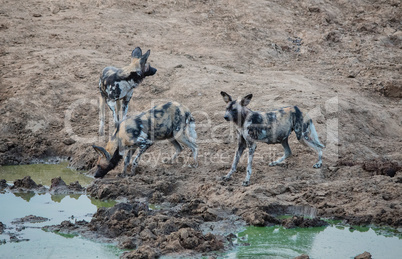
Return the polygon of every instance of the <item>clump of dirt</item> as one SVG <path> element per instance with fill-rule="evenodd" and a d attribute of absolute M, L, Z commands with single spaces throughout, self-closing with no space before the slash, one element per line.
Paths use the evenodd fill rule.
<path fill-rule="evenodd" d="M 370 253 L 369 252 L 365 252 L 363 253 L 358 255 L 353 258 L 355 259 L 372 259 L 372 257 Z"/>
<path fill-rule="evenodd" d="M 46 192 L 46 187 L 40 184 L 36 184 L 32 179 L 30 176 L 26 176 L 22 179 L 19 179 L 15 180 L 13 184 L 10 188 L 11 191 L 14 192 L 24 192 L 31 191 Z"/>
<path fill-rule="evenodd" d="M 289 229 L 290 228 L 303 227 L 301 228 L 316 227 L 328 226 L 328 223 L 318 218 L 314 218 L 312 219 L 306 218 L 299 216 L 292 216 L 294 217 L 288 219 L 284 219 L 282 223 L 284 227 Z"/>
<path fill-rule="evenodd" d="M 147 254 L 152 258 L 159 255 L 177 253 L 190 255 L 191 254 L 223 250 L 225 238 L 221 236 L 216 236 L 210 233 L 204 234 L 198 229 L 203 220 L 199 216 L 196 208 L 192 212 L 186 209 L 185 216 L 179 211 L 172 209 L 166 210 L 150 211 L 146 203 L 138 202 L 132 202 L 130 203 L 120 203 L 111 208 L 101 208 L 95 213 L 91 222 L 80 222 L 72 223 L 66 220 L 59 225 L 44 227 L 50 231 L 54 231 L 71 234 L 80 234 L 87 237 L 102 236 L 119 243 L 120 248 L 131 249 L 136 248 L 136 250 L 124 255 L 124 258 L 137 258 L 143 254 Z"/>
<path fill-rule="evenodd" d="M 262 210 L 257 208 L 258 209 L 250 209 L 245 212 L 241 215 L 243 219 L 248 223 L 246 224 L 257 226 L 271 226 L 281 224 L 281 221 L 269 214 Z"/>
<path fill-rule="evenodd" d="M 4 179 L 0 179 L 0 190 L 3 189 L 9 188 L 8 187 L 8 185 L 6 180 Z"/>
<path fill-rule="evenodd" d="M 378 175 L 384 175 L 388 176 L 393 177 L 397 174 L 396 173 L 402 169 L 402 165 L 398 164 L 397 162 L 383 161 L 374 160 L 372 161 L 367 161 L 363 163 L 362 167 L 365 171 L 372 172 L 373 172 Z"/>
<path fill-rule="evenodd" d="M 22 218 L 19 218 L 12 221 L 12 224 L 16 224 L 33 223 L 39 223 L 49 221 L 49 219 L 44 217 L 32 215 L 29 215 Z"/>
<path fill-rule="evenodd" d="M 52 194 L 66 194 L 75 193 L 73 194 L 83 193 L 85 192 L 85 188 L 80 185 L 78 181 L 71 183 L 68 185 L 63 181 L 61 177 L 56 177 L 58 178 L 53 178 L 51 181 L 51 185 L 49 191 Z"/>
<path fill-rule="evenodd" d="M 42 229 L 47 231 L 58 232 L 71 235 L 80 235 L 80 234 L 84 235 L 85 231 L 87 230 L 88 222 L 84 220 L 76 221 L 73 224 L 72 222 L 68 220 L 63 220 L 59 225 L 45 226 Z"/>
<path fill-rule="evenodd" d="M 0 223 L 0 234 L 3 234 L 5 227 L 6 229 L 5 223 L 4 225 L 1 221 Z"/>
<path fill-rule="evenodd" d="M 4 179 L 0 181 L 1 188 L 5 188 L 9 187 L 10 191 L 15 192 L 38 192 L 42 193 L 49 192 L 52 194 L 81 194 L 86 192 L 86 188 L 82 187 L 77 181 L 68 185 L 64 182 L 61 177 L 51 179 L 51 185 L 49 189 L 44 186 L 40 184 L 36 184 L 34 180 L 29 176 L 27 176 L 22 179 L 15 180 L 13 185 L 8 186 Z"/>

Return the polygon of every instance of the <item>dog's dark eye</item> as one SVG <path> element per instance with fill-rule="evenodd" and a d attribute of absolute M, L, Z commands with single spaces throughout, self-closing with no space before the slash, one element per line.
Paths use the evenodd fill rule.
<path fill-rule="evenodd" d="M 237 113 L 237 109 L 233 109 L 232 111 L 233 113 Z"/>

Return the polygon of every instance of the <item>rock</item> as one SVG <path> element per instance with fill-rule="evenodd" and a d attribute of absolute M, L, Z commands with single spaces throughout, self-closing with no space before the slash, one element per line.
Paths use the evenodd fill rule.
<path fill-rule="evenodd" d="M 257 209 L 252 211 L 246 212 L 242 215 L 242 217 L 249 225 L 258 226 L 267 226 L 272 225 L 279 224 L 282 222 L 281 221 L 261 210 Z"/>
<path fill-rule="evenodd" d="M 308 7 L 309 12 L 313 12 L 318 13 L 320 12 L 320 8 L 316 6 L 310 6 L 312 7 Z"/>
<path fill-rule="evenodd" d="M 55 194 L 66 194 L 79 193 L 83 193 L 85 190 L 79 183 L 77 180 L 75 183 L 71 183 L 67 186 L 65 182 L 63 181 L 61 177 L 56 177 L 58 178 L 53 178 L 51 181 L 50 193 Z"/>
<path fill-rule="evenodd" d="M 85 188 L 80 185 L 78 181 L 77 181 L 73 183 L 71 183 L 68 185 L 68 189 L 69 189 L 75 192 L 84 192 L 85 190 Z"/>
<path fill-rule="evenodd" d="M 44 217 L 37 216 L 31 215 L 29 215 L 22 218 L 16 219 L 11 222 L 14 224 L 23 224 L 28 222 L 29 223 L 39 223 L 49 221 L 49 219 Z"/>
<path fill-rule="evenodd" d="M 353 258 L 355 259 L 371 259 L 372 257 L 370 253 L 369 252 L 365 252 L 361 254 L 356 256 L 356 257 Z"/>
<path fill-rule="evenodd" d="M 140 238 L 144 241 L 151 241 L 156 239 L 156 237 L 154 233 L 152 233 L 152 231 L 148 228 L 144 229 L 140 234 Z"/>
<path fill-rule="evenodd" d="M 135 239 L 130 237 L 124 237 L 119 240 L 118 247 L 122 249 L 136 249 L 137 247 L 136 242 L 135 244 Z"/>
<path fill-rule="evenodd" d="M 294 258 L 295 259 L 309 259 L 309 256 L 304 254 L 301 255 Z"/>
<path fill-rule="evenodd" d="M 56 177 L 58 178 L 53 178 L 51 181 L 51 185 L 50 190 L 52 190 L 56 188 L 60 188 L 67 187 L 66 183 L 63 181 L 61 177 Z"/>
<path fill-rule="evenodd" d="M 293 217 L 289 219 L 285 219 L 282 221 L 282 225 L 286 228 L 305 227 L 303 228 L 310 227 L 317 227 L 326 226 L 329 224 L 328 223 L 318 218 L 314 218 L 312 219 L 306 218 L 299 216 L 293 216 Z"/>
<path fill-rule="evenodd" d="M 384 84 L 383 92 L 384 96 L 394 98 L 402 98 L 402 86 L 401 81 L 389 81 Z"/>
<path fill-rule="evenodd" d="M 9 189 L 15 190 L 16 189 L 30 190 L 39 188 L 44 186 L 36 184 L 31 178 L 30 176 L 27 176 L 22 179 L 16 179 L 18 180 L 14 181 L 14 185 Z"/>
<path fill-rule="evenodd" d="M 329 169 L 329 170 L 333 172 L 337 172 L 339 169 L 339 167 L 331 166 L 327 168 Z"/>
<path fill-rule="evenodd" d="M 67 145 L 71 145 L 77 142 L 73 139 L 71 138 L 67 138 L 63 140 L 63 144 Z"/>
<path fill-rule="evenodd" d="M 0 190 L 3 189 L 4 189 L 8 187 L 7 181 L 5 179 L 1 179 L 0 182 Z"/>
<path fill-rule="evenodd" d="M 128 253 L 122 254 L 124 255 L 120 258 L 129 259 L 154 259 L 159 257 L 160 255 L 160 254 L 159 250 L 148 245 L 144 246 L 142 246 L 137 249 L 134 251 Z"/>
<path fill-rule="evenodd" d="M 0 234 L 2 234 L 3 233 L 6 226 L 5 227 L 5 223 L 4 225 L 1 221 L 0 224 Z"/>

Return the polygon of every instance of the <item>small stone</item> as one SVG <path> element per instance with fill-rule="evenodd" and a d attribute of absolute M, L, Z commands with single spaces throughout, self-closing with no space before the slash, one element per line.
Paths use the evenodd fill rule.
<path fill-rule="evenodd" d="M 71 145 L 75 143 L 76 143 L 76 141 L 70 138 L 66 138 L 68 139 L 64 139 L 63 142 L 65 145 Z"/>
<path fill-rule="evenodd" d="M 370 253 L 369 252 L 365 252 L 361 254 L 356 256 L 356 257 L 353 258 L 355 259 L 371 259 L 372 257 Z"/>

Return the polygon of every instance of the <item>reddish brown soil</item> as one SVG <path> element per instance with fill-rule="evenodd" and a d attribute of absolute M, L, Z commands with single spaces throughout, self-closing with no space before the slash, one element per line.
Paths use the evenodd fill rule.
<path fill-rule="evenodd" d="M 173 151 L 167 143 L 155 144 L 141 160 L 136 177 L 116 178 L 119 168 L 108 175 L 106 179 L 95 182 L 90 194 L 100 198 L 125 197 L 131 199 L 144 198 L 156 203 L 166 201 L 175 204 L 185 204 L 196 199 L 202 200 L 207 209 L 225 208 L 253 223 L 263 221 L 270 205 L 313 207 L 319 216 L 341 218 L 357 224 L 376 223 L 401 227 L 402 104 L 402 90 L 402 4 L 398 0 L 386 1 L 365 0 L 349 1 L 298 1 L 294 0 L 218 1 L 52 1 L 36 0 L 31 1 L 2 1 L 0 13 L 0 118 L 0 164 L 20 164 L 56 156 L 72 158 L 71 165 L 77 168 L 92 168 L 96 156 L 91 144 L 105 145 L 105 139 L 98 139 L 98 80 L 101 70 L 108 65 L 123 66 L 129 63 L 130 51 L 139 45 L 143 50 L 151 49 L 150 63 L 158 70 L 157 74 L 146 79 L 136 90 L 130 105 L 130 113 L 136 113 L 168 100 L 181 102 L 192 110 L 197 123 L 200 152 L 198 169 L 181 167 L 182 163 L 167 166 L 161 162 L 163 156 L 170 156 Z M 258 145 L 250 187 L 242 187 L 246 163 L 245 154 L 230 182 L 221 182 L 219 178 L 228 172 L 236 145 L 233 127 L 222 119 L 225 106 L 219 91 L 225 91 L 236 97 L 255 94 L 249 106 L 254 110 L 264 110 L 294 104 L 310 111 L 321 140 L 326 146 L 322 169 L 312 169 L 317 156 L 298 143 L 294 135 L 289 139 L 293 154 L 282 166 L 268 167 L 268 163 L 283 154 L 282 146 Z M 187 149 L 182 160 L 189 154 Z"/>

